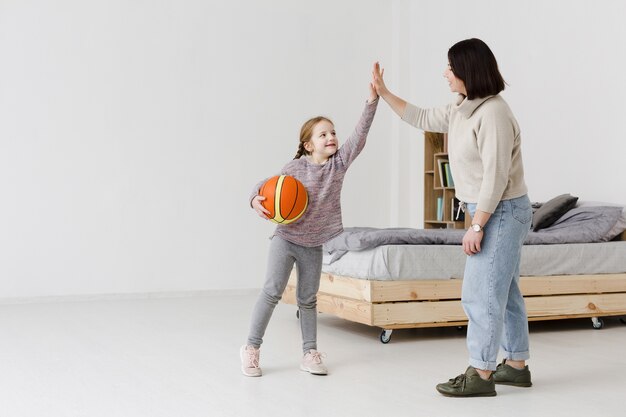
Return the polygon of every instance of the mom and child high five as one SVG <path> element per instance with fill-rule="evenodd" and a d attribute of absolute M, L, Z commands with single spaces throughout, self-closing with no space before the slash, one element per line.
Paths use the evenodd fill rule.
<path fill-rule="evenodd" d="M 302 128 L 299 149 L 295 159 L 285 166 L 283 173 L 297 176 L 309 189 L 310 206 L 324 208 L 339 207 L 339 194 L 346 169 L 362 149 L 380 97 L 406 122 L 419 129 L 448 134 L 448 154 L 457 196 L 471 216 L 473 223 L 463 237 L 462 248 L 467 255 L 462 288 L 462 305 L 469 319 L 467 338 L 470 365 L 464 373 L 435 387 L 442 395 L 460 397 L 496 395 L 495 383 L 531 387 L 531 376 L 525 362 L 529 357 L 528 324 L 524 301 L 518 285 L 521 248 L 530 228 L 532 211 L 524 179 L 519 126 L 507 103 L 499 94 L 506 87 L 492 50 L 480 39 L 468 39 L 457 43 L 448 50 L 448 64 L 444 74 L 452 92 L 459 94 L 454 102 L 444 107 L 424 109 L 411 104 L 390 92 L 383 79 L 384 70 L 376 63 L 373 70 L 369 96 L 362 116 L 353 134 L 339 151 L 333 123 L 325 118 L 312 118 Z M 294 261 L 298 268 L 298 289 L 304 354 L 300 368 L 313 374 L 326 374 L 327 370 L 317 349 L 316 334 L 316 297 L 321 271 L 321 245 L 342 231 L 340 209 L 316 211 L 309 209 L 296 227 L 279 225 L 271 244 L 266 284 L 255 308 L 247 343 L 241 349 L 242 372 L 248 376 L 261 376 L 259 348 L 274 307 L 282 294 Z M 261 217 L 266 217 L 259 200 L 257 184 L 250 199 L 251 205 Z M 320 225 L 327 225 L 323 234 L 304 233 L 309 229 L 318 230 Z M 498 365 L 497 358 L 500 346 L 504 352 L 504 360 Z"/>

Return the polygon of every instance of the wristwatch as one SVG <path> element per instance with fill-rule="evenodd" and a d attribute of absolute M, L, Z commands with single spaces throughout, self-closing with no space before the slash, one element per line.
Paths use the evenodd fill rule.
<path fill-rule="evenodd" d="M 471 227 L 472 230 L 478 233 L 483 231 L 483 226 L 482 226 L 479 224 L 472 224 Z"/>

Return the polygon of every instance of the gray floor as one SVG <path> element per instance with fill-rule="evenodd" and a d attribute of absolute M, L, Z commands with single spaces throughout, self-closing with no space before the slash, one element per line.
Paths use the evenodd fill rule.
<path fill-rule="evenodd" d="M 532 372 L 535 386 L 530 388 L 499 387 L 497 398 L 448 399 L 436 393 L 434 385 L 463 371 L 466 366 L 465 333 L 454 328 L 397 330 L 387 346 L 378 341 L 379 330 L 321 314 L 319 320 L 319 342 L 330 370 L 328 377 L 313 376 L 299 370 L 300 348 L 299 328 L 294 306 L 279 304 L 271 322 L 260 359 L 265 375 L 260 378 L 246 378 L 240 374 L 238 350 L 245 338 L 255 293 L 223 293 L 193 297 L 111 300 L 0 305 L 0 417 L 47 416 L 123 417 L 198 416 L 493 416 L 626 416 L 626 327 L 616 318 L 605 320 L 605 329 L 593 330 L 589 320 L 568 320 L 531 324 Z"/>

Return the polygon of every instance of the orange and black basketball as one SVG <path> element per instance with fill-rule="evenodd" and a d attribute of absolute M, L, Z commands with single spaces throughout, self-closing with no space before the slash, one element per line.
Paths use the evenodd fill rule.
<path fill-rule="evenodd" d="M 303 184 L 295 178 L 285 175 L 275 176 L 267 180 L 260 189 L 259 194 L 267 198 L 261 203 L 270 213 L 268 216 L 271 221 L 280 224 L 289 224 L 299 219 L 304 213 L 308 205 L 308 197 L 307 192 Z"/>

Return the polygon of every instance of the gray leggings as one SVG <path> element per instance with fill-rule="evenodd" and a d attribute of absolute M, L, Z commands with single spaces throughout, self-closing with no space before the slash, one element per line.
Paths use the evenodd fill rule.
<path fill-rule="evenodd" d="M 299 312 L 304 354 L 311 349 L 317 349 L 317 324 L 316 295 L 319 288 L 322 263 L 322 246 L 310 247 L 304 247 L 287 241 L 277 236 L 273 236 L 270 246 L 265 285 L 254 307 L 251 325 L 247 343 L 257 348 L 261 346 L 266 329 L 275 307 L 280 300 L 288 281 L 292 269 L 295 262 L 297 274 L 297 291 L 296 295 Z"/>

